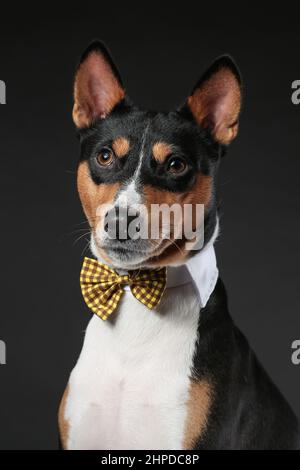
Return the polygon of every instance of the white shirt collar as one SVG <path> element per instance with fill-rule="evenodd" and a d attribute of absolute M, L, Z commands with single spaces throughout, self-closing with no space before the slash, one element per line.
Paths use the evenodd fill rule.
<path fill-rule="evenodd" d="M 218 271 L 215 252 L 213 244 L 210 244 L 201 251 L 189 259 L 184 265 L 177 267 L 168 267 L 167 287 L 174 287 L 192 282 L 199 297 L 200 307 L 204 309 L 216 285 L 219 273 Z"/>
<path fill-rule="evenodd" d="M 167 287 L 175 287 L 187 284 L 192 282 L 199 297 L 200 308 L 204 308 L 206 305 L 216 285 L 218 279 L 219 273 L 217 266 L 215 252 L 213 244 L 215 240 L 215 236 L 205 248 L 191 258 L 183 265 L 175 267 L 167 267 Z M 129 286 L 125 286 L 124 290 L 130 290 Z M 98 258 L 99 262 L 104 262 L 99 257 Z"/>

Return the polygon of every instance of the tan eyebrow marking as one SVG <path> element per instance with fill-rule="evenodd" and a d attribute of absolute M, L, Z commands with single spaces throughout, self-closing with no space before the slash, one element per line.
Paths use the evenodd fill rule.
<path fill-rule="evenodd" d="M 124 137 L 118 137 L 113 141 L 112 146 L 113 150 L 117 157 L 121 158 L 128 154 L 130 147 L 130 143 L 128 139 Z"/>
<path fill-rule="evenodd" d="M 171 154 L 173 150 L 172 145 L 164 142 L 159 142 L 155 143 L 152 150 L 154 159 L 158 162 L 163 164 L 167 157 Z"/>

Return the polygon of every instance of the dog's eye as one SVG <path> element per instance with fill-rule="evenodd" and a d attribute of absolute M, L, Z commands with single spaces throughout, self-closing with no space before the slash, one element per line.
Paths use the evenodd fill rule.
<path fill-rule="evenodd" d="M 184 173 L 187 167 L 187 165 L 185 161 L 181 158 L 177 157 L 174 157 L 169 160 L 167 169 L 169 173 L 176 175 L 178 175 Z"/>
<path fill-rule="evenodd" d="M 96 158 L 97 161 L 99 165 L 104 166 L 108 166 L 112 164 L 114 159 L 114 154 L 112 150 L 110 148 L 106 147 L 102 149 L 101 149 Z"/>

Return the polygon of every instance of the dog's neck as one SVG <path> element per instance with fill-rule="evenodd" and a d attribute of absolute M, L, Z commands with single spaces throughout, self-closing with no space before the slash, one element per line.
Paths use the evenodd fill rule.
<path fill-rule="evenodd" d="M 177 287 L 191 283 L 193 284 L 198 295 L 201 308 L 204 308 L 214 289 L 219 275 L 214 247 L 214 246 L 219 234 L 219 219 L 217 215 L 215 230 L 212 237 L 201 250 L 193 254 L 179 266 L 165 266 L 167 269 L 167 287 Z M 109 266 L 121 275 L 126 275 L 130 271 L 120 267 L 120 269 L 108 264 L 106 260 L 103 260 L 91 243 L 91 250 L 96 259 L 100 262 Z M 139 269 L 147 269 L 142 267 Z"/>
<path fill-rule="evenodd" d="M 171 288 L 183 286 L 187 284 L 193 284 L 199 299 L 200 307 L 204 308 L 214 289 L 217 281 L 219 272 L 218 271 L 215 252 L 213 243 L 209 243 L 208 245 L 188 259 L 185 263 L 179 266 L 166 266 L 167 270 L 167 288 Z M 122 275 L 128 273 L 128 271 L 116 269 L 117 272 Z M 98 261 L 102 263 L 107 264 L 101 257 L 97 256 Z M 129 287 L 125 285 L 125 290 L 129 290 Z"/>

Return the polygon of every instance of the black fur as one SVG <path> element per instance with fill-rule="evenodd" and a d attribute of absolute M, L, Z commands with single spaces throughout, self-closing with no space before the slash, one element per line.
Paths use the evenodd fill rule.
<path fill-rule="evenodd" d="M 223 282 L 219 279 L 215 289 L 206 306 L 201 312 L 199 324 L 199 341 L 194 359 L 194 378 L 199 379 L 203 378 L 211 383 L 213 391 L 213 401 L 208 420 L 208 424 L 205 432 L 197 442 L 195 448 L 200 449 L 262 449 L 266 450 L 289 449 L 297 449 L 299 445 L 299 432 L 297 419 L 286 401 L 266 373 L 248 344 L 247 340 L 234 324 L 228 312 L 226 293 Z"/>

